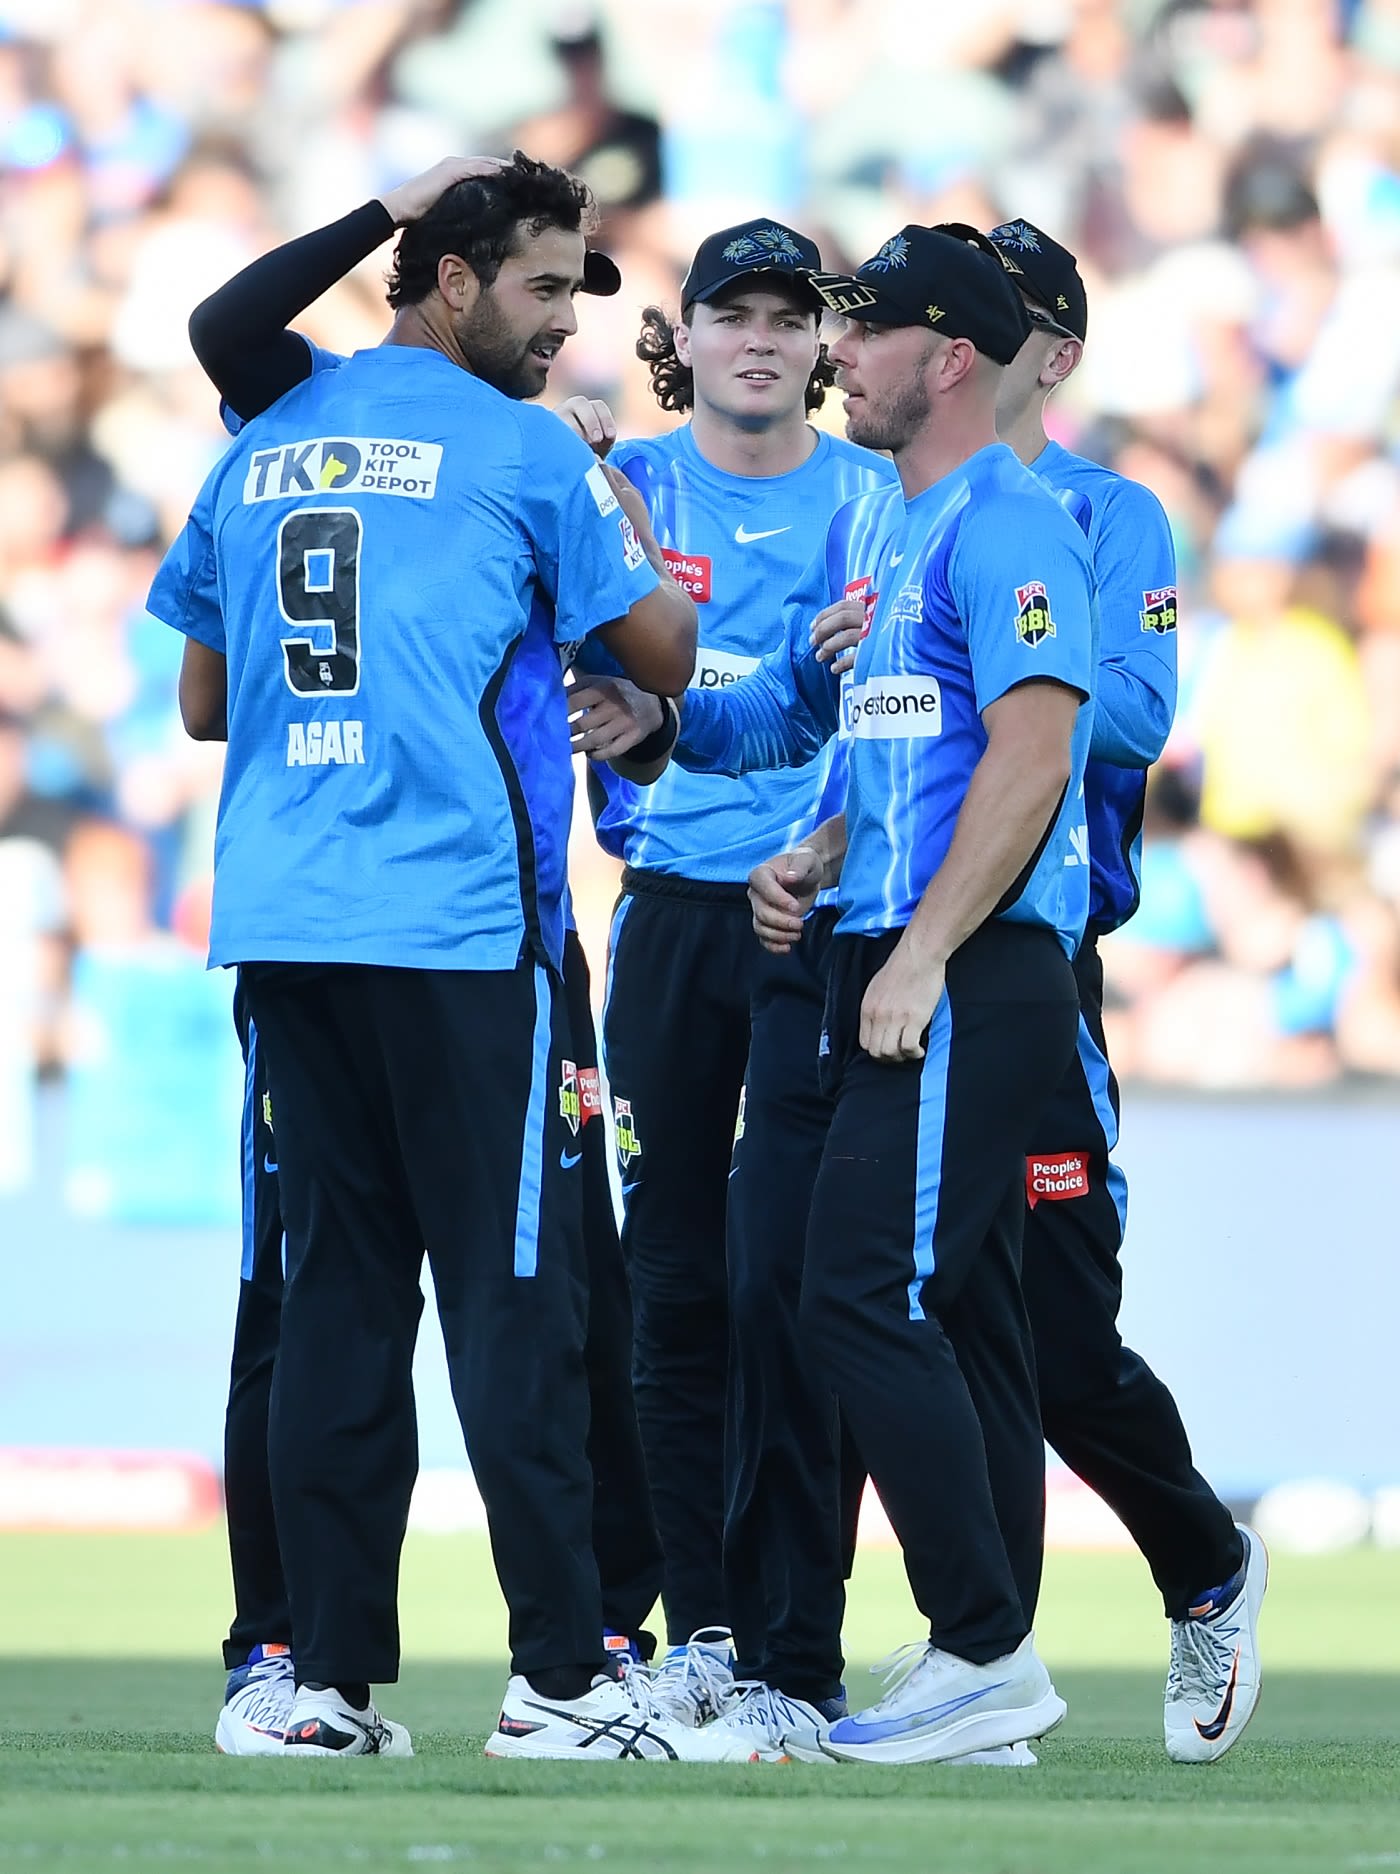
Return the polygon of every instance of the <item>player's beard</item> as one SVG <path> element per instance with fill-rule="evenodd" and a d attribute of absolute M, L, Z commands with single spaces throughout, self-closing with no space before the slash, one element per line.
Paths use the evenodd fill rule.
<path fill-rule="evenodd" d="M 917 377 L 887 392 L 878 402 L 866 392 L 856 409 L 847 415 L 847 433 L 849 440 L 866 447 L 896 453 L 905 448 L 931 415 L 929 393 L 921 370 Z"/>
<path fill-rule="evenodd" d="M 532 355 L 532 348 L 542 335 L 537 331 L 522 338 L 503 313 L 490 290 L 481 293 L 469 314 L 461 321 L 456 336 L 468 368 L 482 380 L 514 400 L 534 398 L 544 389 L 549 369 Z"/>

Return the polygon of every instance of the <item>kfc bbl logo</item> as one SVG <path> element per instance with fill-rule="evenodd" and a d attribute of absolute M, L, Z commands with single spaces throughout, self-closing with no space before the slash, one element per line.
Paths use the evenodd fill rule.
<path fill-rule="evenodd" d="M 1037 580 L 1016 588 L 1017 613 L 1016 618 L 1016 633 L 1021 642 L 1032 648 L 1036 647 L 1045 639 L 1056 634 L 1056 628 L 1051 615 L 1045 585 Z"/>
<path fill-rule="evenodd" d="M 1177 627 L 1177 587 L 1171 587 L 1143 591 L 1143 608 L 1140 614 L 1141 630 L 1163 636 L 1175 631 Z"/>

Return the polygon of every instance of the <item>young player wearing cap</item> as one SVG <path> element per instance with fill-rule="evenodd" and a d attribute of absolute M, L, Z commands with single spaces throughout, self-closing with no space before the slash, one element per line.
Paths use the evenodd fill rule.
<path fill-rule="evenodd" d="M 645 792 L 596 769 L 599 840 L 625 861 L 622 894 L 612 925 L 603 1035 L 625 1203 L 623 1236 L 634 1301 L 636 1395 L 665 1567 L 664 1601 L 670 1647 L 652 1689 L 672 1712 L 695 1719 L 714 1713 L 728 1684 L 731 1604 L 722 1557 L 731 1288 L 746 1289 L 749 1258 L 762 1256 L 763 1216 L 731 1210 L 727 1289 L 726 1208 L 759 958 L 744 888 L 749 869 L 774 846 L 802 837 L 822 812 L 823 771 L 739 781 L 670 769 Z M 821 261 L 814 243 L 776 221 L 759 219 L 715 233 L 700 244 L 681 290 L 681 319 L 674 329 L 656 308 L 647 310 L 639 352 L 650 364 L 658 400 L 690 420 L 665 436 L 615 445 L 609 458 L 641 491 L 666 564 L 697 603 L 701 630 L 692 690 L 706 694 L 733 682 L 778 642 L 783 598 L 799 580 L 834 513 L 849 497 L 893 478 L 888 462 L 808 424 L 830 378 L 819 347 L 821 303 L 805 278 Z M 774 1373 L 737 1371 L 735 1392 L 775 1385 Z M 755 1591 L 750 1569 L 740 1569 L 740 1590 Z"/>
<path fill-rule="evenodd" d="M 931 1642 L 909 1650 L 886 1699 L 818 1734 L 826 1752 L 856 1760 L 909 1761 L 997 1750 L 1050 1728 L 1064 1712 L 1028 1636 L 1039 1583 L 1042 1530 L 1042 1448 L 1018 1269 L 1025 1140 L 1072 1052 L 1077 1008 L 1070 962 L 1087 908 L 1087 883 L 1067 867 L 1089 731 L 1096 630 L 1084 537 L 994 434 L 996 384 L 1028 333 L 1025 311 L 995 260 L 944 234 L 908 227 L 851 279 L 818 282 L 851 323 L 836 348 L 852 439 L 891 447 L 903 483 L 867 568 L 873 617 L 841 705 L 851 765 L 846 827 L 837 821 L 753 875 L 755 921 L 769 946 L 791 947 L 820 886 L 838 883 L 839 909 L 822 1046 L 835 1109 L 812 1204 L 801 1308 L 808 1351 L 831 1378 L 896 1529 Z M 788 651 L 806 686 L 780 702 L 761 682 L 748 685 L 743 766 L 798 760 L 837 729 L 838 695 L 824 670 Z"/>
<path fill-rule="evenodd" d="M 1072 254 L 1031 223 L 1013 218 L 989 235 L 1027 305 L 1034 330 L 1001 380 L 997 430 L 1061 500 L 1088 537 L 1097 581 L 1102 635 L 1092 744 L 1085 776 L 1090 902 L 1086 934 L 1073 960 L 1081 1010 L 1075 1059 L 1037 1123 L 1027 1161 L 1023 1284 L 1034 1335 L 1041 1411 L 1048 1443 L 1119 1515 L 1151 1566 L 1171 1627 L 1171 1661 L 1163 1710 L 1167 1754 L 1180 1761 L 1208 1762 L 1224 1754 L 1243 1732 L 1259 1698 L 1257 1619 L 1267 1579 L 1267 1554 L 1257 1534 L 1239 1525 L 1193 1465 L 1187 1434 L 1168 1388 L 1118 1334 L 1127 1183 L 1111 1156 L 1119 1136 L 1119 1091 L 1106 1054 L 1098 938 L 1132 918 L 1139 901 L 1139 860 L 1147 768 L 1162 753 L 1176 701 L 1176 570 L 1167 518 L 1149 490 L 1046 439 L 1045 400 L 1078 366 L 1087 329 L 1087 295 Z"/>

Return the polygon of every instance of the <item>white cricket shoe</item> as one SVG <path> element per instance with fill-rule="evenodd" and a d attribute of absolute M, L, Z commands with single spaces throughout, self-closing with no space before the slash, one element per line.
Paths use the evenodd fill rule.
<path fill-rule="evenodd" d="M 1018 1768 L 1037 1766 L 1039 1760 L 1026 1742 L 1020 1741 L 1014 1744 L 987 1750 L 968 1752 L 961 1756 L 944 1760 L 948 1768 L 971 1767 Z"/>
<path fill-rule="evenodd" d="M 635 1667 L 617 1680 L 599 1673 L 588 1692 L 574 1699 L 550 1699 L 536 1692 L 524 1675 L 510 1677 L 496 1728 L 485 1743 L 486 1757 L 605 1762 L 624 1760 L 676 1761 L 691 1755 L 698 1734 L 692 1727 L 674 1722 L 651 1700 L 649 1674 Z"/>
<path fill-rule="evenodd" d="M 234 1755 L 281 1755 L 288 1718 L 292 1708 L 295 1686 L 294 1669 L 290 1646 L 269 1644 L 253 1647 L 245 1664 L 229 1671 L 224 1705 L 217 1720 L 214 1741 L 220 1753 Z"/>
<path fill-rule="evenodd" d="M 813 1703 L 787 1695 L 763 1682 L 736 1682 L 734 1694 L 720 1717 L 700 1728 L 688 1756 L 692 1760 L 716 1762 L 831 1762 L 821 1746 L 821 1736 L 829 1724 L 847 1715 L 844 1697 Z"/>
<path fill-rule="evenodd" d="M 651 1669 L 649 1677 L 650 1696 L 654 1709 L 681 1725 L 699 1727 L 719 1717 L 735 1693 L 733 1633 L 720 1627 L 698 1629 L 685 1644 L 670 1647 L 660 1662 Z"/>
<path fill-rule="evenodd" d="M 1171 1655 L 1164 1702 L 1164 1732 L 1167 1755 L 1176 1762 L 1205 1763 L 1218 1759 L 1233 1746 L 1252 1717 L 1259 1698 L 1261 1675 L 1257 1638 L 1258 1617 L 1268 1578 L 1268 1554 L 1258 1534 L 1239 1524 L 1246 1559 L 1234 1578 L 1201 1602 L 1186 1619 L 1171 1622 Z"/>
<path fill-rule="evenodd" d="M 362 1710 L 352 1706 L 335 1690 L 313 1691 L 303 1686 L 298 1687 L 288 1719 L 283 1748 L 283 1760 L 304 1757 L 346 1757 L 354 1755 L 377 1755 L 391 1757 L 411 1757 L 413 1753 L 410 1735 L 406 1727 L 384 1719 L 372 1703 Z"/>
<path fill-rule="evenodd" d="M 883 1663 L 888 1689 L 877 1705 L 832 1724 L 821 1738 L 823 1750 L 841 1760 L 859 1762 L 946 1762 L 1034 1740 L 1059 1724 L 1067 1711 L 1028 1635 L 1015 1652 L 987 1664 L 975 1664 L 923 1642 L 905 1646 Z"/>

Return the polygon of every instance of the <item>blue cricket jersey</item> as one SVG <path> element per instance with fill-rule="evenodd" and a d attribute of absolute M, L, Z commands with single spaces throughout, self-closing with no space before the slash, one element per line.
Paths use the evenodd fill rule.
<path fill-rule="evenodd" d="M 1175 557 L 1168 521 L 1159 501 L 1146 487 L 1050 442 L 1030 466 L 1071 514 L 1088 539 L 1097 587 L 1101 635 L 1093 736 L 1084 782 L 1091 862 L 1089 930 L 1097 935 L 1118 928 L 1135 914 L 1140 896 L 1141 833 L 1147 770 L 1164 748 L 1175 712 L 1177 684 L 1177 595 Z"/>
<path fill-rule="evenodd" d="M 1007 446 L 995 443 L 908 503 L 897 488 L 854 502 L 834 520 L 822 555 L 789 615 L 786 642 L 748 679 L 720 699 L 686 699 L 677 758 L 740 771 L 809 761 L 837 729 L 848 754 L 847 853 L 837 894 L 843 932 L 877 933 L 906 924 L 947 851 L 972 771 L 987 747 L 981 712 L 1019 682 L 1042 676 L 1092 694 L 1098 635 L 1093 579 L 1084 535 Z M 1071 779 L 1059 814 L 1027 875 L 997 915 L 1052 928 L 1071 952 L 1082 934 L 1088 906 L 1087 837 L 1081 793 L 1093 718 L 1088 707 L 1080 709 L 1073 737 Z M 871 604 L 870 621 L 850 675 L 839 686 L 809 647 L 812 597 L 825 601 L 846 592 Z"/>
<path fill-rule="evenodd" d="M 882 457 L 820 431 L 809 459 L 787 474 L 759 479 L 719 471 L 700 454 L 688 424 L 660 438 L 619 443 L 609 457 L 643 493 L 655 535 L 673 575 L 698 603 L 699 642 L 691 693 L 705 695 L 732 685 L 782 640 L 785 603 L 807 571 L 836 510 L 861 491 L 895 483 L 894 466 Z M 756 779 L 692 774 L 673 763 L 650 788 L 635 787 L 602 766 L 592 770 L 607 797 L 597 823 L 600 843 L 634 868 L 711 882 L 743 882 L 754 865 L 805 836 L 819 820 L 830 757 L 823 756 L 813 774 L 768 774 Z M 579 667 L 600 668 L 591 646 L 582 653 Z"/>
<path fill-rule="evenodd" d="M 573 773 L 558 648 L 621 616 L 658 581 L 590 450 L 549 412 L 507 398 L 433 350 L 387 345 L 324 364 L 242 431 L 205 483 L 188 524 L 158 572 L 148 603 L 153 614 L 228 658 L 228 747 L 217 829 L 211 964 L 266 960 L 333 961 L 424 968 L 512 969 L 526 950 L 559 965 Z"/>

